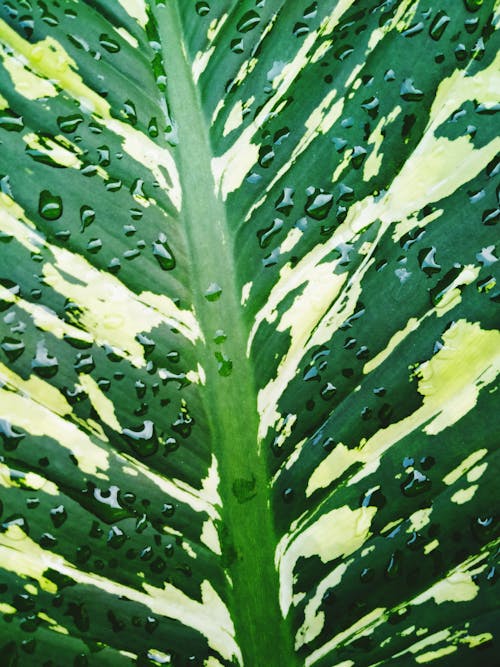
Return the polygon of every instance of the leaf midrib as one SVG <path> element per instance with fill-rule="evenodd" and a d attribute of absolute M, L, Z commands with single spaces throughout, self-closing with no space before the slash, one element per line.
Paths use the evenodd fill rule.
<path fill-rule="evenodd" d="M 276 538 L 270 510 L 271 502 L 265 458 L 258 453 L 258 419 L 254 369 L 245 352 L 248 334 L 244 326 L 236 281 L 233 242 L 228 226 L 225 207 L 217 194 L 211 167 L 212 151 L 199 95 L 182 40 L 182 26 L 176 3 L 170 2 L 163 6 L 152 6 L 152 13 L 157 23 L 168 79 L 169 106 L 178 125 L 179 141 L 176 156 L 183 193 L 181 217 L 188 243 L 193 304 L 205 339 L 200 355 L 206 376 L 206 388 L 201 392 L 209 421 L 211 446 L 217 460 L 220 484 L 222 528 L 219 532 L 223 555 L 232 586 L 229 596 L 229 605 L 244 663 L 248 667 L 274 666 L 289 667 L 300 664 L 294 651 L 289 623 L 283 620 L 279 607 L 279 586 L 274 561 Z M 229 335 L 222 350 L 234 364 L 230 377 L 219 376 L 214 352 L 218 349 L 213 340 L 216 329 L 222 329 Z M 233 484 L 238 480 L 255 481 L 255 497 L 241 504 L 233 492 Z M 223 287 L 219 301 L 208 302 L 203 294 L 212 281 Z"/>

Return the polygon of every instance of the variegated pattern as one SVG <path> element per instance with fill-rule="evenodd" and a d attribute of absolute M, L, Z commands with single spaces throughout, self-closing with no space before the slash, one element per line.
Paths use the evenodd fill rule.
<path fill-rule="evenodd" d="M 495 125 L 499 85 L 497 0 L 444 0 L 435 6 L 420 0 L 206 0 L 6 0 L 0 7 L 0 522 L 0 654 L 6 666 L 244 665 L 248 667 L 358 667 L 494 663 L 496 557 L 499 533 L 494 504 L 499 463 L 495 432 L 500 350 L 497 308 L 498 141 Z"/>

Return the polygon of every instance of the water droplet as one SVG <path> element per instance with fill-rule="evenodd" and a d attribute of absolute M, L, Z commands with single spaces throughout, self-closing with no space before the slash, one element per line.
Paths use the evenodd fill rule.
<path fill-rule="evenodd" d="M 431 489 L 432 484 L 431 481 L 427 476 L 415 469 L 410 472 L 407 478 L 400 488 L 404 495 L 410 497 L 414 497 L 423 493 Z"/>
<path fill-rule="evenodd" d="M 464 2 L 466 9 L 470 12 L 474 12 L 478 11 L 481 7 L 483 3 L 483 0 L 464 0 Z"/>
<path fill-rule="evenodd" d="M 266 248 L 271 242 L 273 238 L 281 229 L 283 225 L 283 221 L 278 218 L 275 218 L 270 226 L 264 229 L 257 232 L 258 241 L 261 248 Z"/>
<path fill-rule="evenodd" d="M 408 78 L 403 81 L 400 90 L 400 96 L 406 101 L 420 101 L 424 95 L 423 91 L 416 88 L 412 79 Z"/>
<path fill-rule="evenodd" d="M 353 147 L 351 155 L 351 164 L 355 169 L 359 169 L 362 165 L 366 157 L 367 153 L 366 149 L 363 147 L 358 145 Z"/>
<path fill-rule="evenodd" d="M 209 286 L 205 291 L 204 296 L 208 301 L 213 302 L 219 299 L 222 293 L 222 288 L 217 283 L 213 282 Z"/>
<path fill-rule="evenodd" d="M 99 36 L 99 41 L 102 47 L 111 53 L 116 53 L 120 51 L 120 46 L 118 42 L 105 33 L 104 33 Z"/>
<path fill-rule="evenodd" d="M 321 390 L 320 394 L 323 400 L 329 400 L 333 398 L 337 391 L 336 387 L 330 382 L 328 382 Z"/>
<path fill-rule="evenodd" d="M 258 158 L 258 162 L 261 167 L 266 168 L 271 164 L 274 159 L 275 155 L 273 148 L 269 145 L 263 145 L 259 147 Z"/>
<path fill-rule="evenodd" d="M 94 210 L 89 206 L 85 205 L 80 208 L 81 231 L 82 231 L 89 226 L 95 221 L 96 214 Z"/>
<path fill-rule="evenodd" d="M 55 528 L 59 528 L 64 524 L 67 519 L 67 513 L 65 507 L 62 505 L 60 505 L 50 510 L 50 517 Z"/>
<path fill-rule="evenodd" d="M 280 196 L 275 203 L 275 209 L 284 215 L 288 216 L 292 210 L 294 205 L 293 197 L 294 193 L 294 189 L 289 187 L 285 187 L 282 192 Z"/>
<path fill-rule="evenodd" d="M 256 478 L 252 475 L 251 479 L 238 478 L 233 481 L 232 488 L 232 492 L 236 499 L 237 499 L 238 503 L 243 504 L 249 501 L 256 496 Z"/>
<path fill-rule="evenodd" d="M 253 10 L 249 10 L 240 19 L 237 24 L 237 30 L 242 33 L 245 33 L 253 29 L 257 26 L 260 21 L 260 17 L 258 13 Z"/>
<path fill-rule="evenodd" d="M 157 452 L 158 448 L 158 439 L 156 435 L 154 423 L 149 420 L 145 420 L 142 425 L 133 429 L 131 428 L 126 428 L 122 430 L 122 434 L 130 445 L 133 450 L 138 456 L 143 457 L 151 456 Z"/>
<path fill-rule="evenodd" d="M 38 206 L 40 215 L 47 220 L 53 221 L 58 219 L 61 217 L 63 210 L 63 206 L 61 197 L 53 194 L 49 190 L 44 190 L 40 193 L 39 200 L 39 206 Z"/>
<path fill-rule="evenodd" d="M 25 433 L 16 432 L 9 421 L 0 418 L 0 436 L 3 442 L 4 447 L 6 451 L 11 451 L 15 450 L 18 446 L 21 440 L 25 437 Z"/>
<path fill-rule="evenodd" d="M 32 361 L 31 366 L 35 374 L 42 378 L 47 379 L 53 377 L 58 371 L 58 363 L 57 358 L 49 355 L 44 340 L 37 342 L 36 355 Z"/>
<path fill-rule="evenodd" d="M 107 543 L 112 549 L 117 549 L 121 548 L 127 539 L 127 537 L 123 531 L 117 526 L 112 526 L 108 532 Z"/>
<path fill-rule="evenodd" d="M 403 37 L 410 38 L 415 36 L 424 30 L 424 23 L 421 21 L 412 25 L 407 29 L 402 32 L 401 34 Z"/>
<path fill-rule="evenodd" d="M 220 376 L 226 377 L 231 375 L 233 367 L 233 362 L 222 353 L 217 351 L 213 354 L 217 360 L 218 364 L 218 372 Z"/>
<path fill-rule="evenodd" d="M 200 1 L 196 3 L 195 7 L 196 13 L 200 16 L 204 16 L 209 13 L 210 9 L 209 3 L 205 1 Z"/>
<path fill-rule="evenodd" d="M 293 501 L 295 493 L 293 489 L 291 488 L 287 488 L 283 490 L 282 495 L 284 502 L 289 503 Z"/>
<path fill-rule="evenodd" d="M 300 37 L 308 33 L 309 33 L 310 29 L 308 25 L 302 22 L 298 22 L 294 24 L 293 31 L 292 31 L 294 36 L 299 37 Z"/>
<path fill-rule="evenodd" d="M 153 250 L 153 254 L 162 270 L 166 271 L 173 270 L 176 265 L 176 261 L 168 244 L 165 234 L 160 233 L 157 241 L 152 244 Z"/>
<path fill-rule="evenodd" d="M 243 39 L 239 38 L 240 39 L 233 39 L 230 44 L 230 47 L 233 52 L 237 54 L 241 54 L 244 50 L 244 44 Z"/>
<path fill-rule="evenodd" d="M 429 34 L 436 42 L 440 39 L 448 25 L 450 21 L 450 17 L 443 11 L 439 11 L 436 15 L 431 24 L 429 30 Z"/>
<path fill-rule="evenodd" d="M 213 339 L 216 344 L 221 344 L 227 339 L 227 335 L 226 334 L 222 329 L 218 329 L 215 333 Z"/>
<path fill-rule="evenodd" d="M 76 114 L 65 116 L 61 116 L 57 118 L 57 122 L 59 127 L 63 132 L 67 133 L 71 133 L 76 131 L 79 125 L 84 120 L 82 115 Z"/>
<path fill-rule="evenodd" d="M 385 575 L 387 579 L 393 580 L 397 578 L 401 574 L 402 564 L 402 553 L 397 549 L 391 556 L 388 564 L 385 569 Z"/>
<path fill-rule="evenodd" d="M 137 114 L 135 104 L 129 99 L 124 102 L 123 107 L 123 112 L 128 122 L 132 125 L 137 125 Z"/>
<path fill-rule="evenodd" d="M 25 349 L 25 344 L 21 340 L 11 337 L 5 337 L 2 341 L 0 346 L 9 360 L 9 361 L 13 362 L 21 356 Z"/>
<path fill-rule="evenodd" d="M 333 204 L 333 195 L 322 190 L 323 189 L 311 188 L 307 189 L 308 198 L 305 207 L 305 213 L 314 219 L 319 220 L 324 220 L 328 215 Z"/>
<path fill-rule="evenodd" d="M 427 276 L 431 276 L 441 270 L 441 266 L 436 263 L 435 258 L 436 250 L 435 246 L 430 248 L 424 248 L 419 252 L 418 257 L 419 264 L 421 268 Z"/>
<path fill-rule="evenodd" d="M 7 131 L 19 132 L 24 129 L 24 124 L 22 116 L 18 116 L 9 110 L 4 110 L 0 115 L 0 129 L 3 129 Z"/>

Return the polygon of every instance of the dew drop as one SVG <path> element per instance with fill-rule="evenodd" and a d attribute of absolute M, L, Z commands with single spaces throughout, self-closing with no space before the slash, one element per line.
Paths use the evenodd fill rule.
<path fill-rule="evenodd" d="M 195 7 L 196 13 L 200 16 L 204 16 L 209 13 L 210 9 L 209 3 L 205 1 L 200 1 L 196 3 Z"/>
<path fill-rule="evenodd" d="M 108 34 L 104 33 L 99 36 L 99 42 L 104 49 L 111 53 L 116 53 L 120 51 L 120 46 L 117 41 L 111 38 Z"/>
<path fill-rule="evenodd" d="M 253 10 L 249 10 L 240 19 L 237 24 L 237 30 L 242 33 L 250 31 L 256 27 L 260 21 L 260 17 L 258 13 Z"/>
<path fill-rule="evenodd" d="M 213 282 L 208 287 L 204 292 L 204 296 L 208 301 L 213 302 L 219 299 L 222 293 L 222 288 L 217 283 Z"/>
<path fill-rule="evenodd" d="M 63 206 L 61 197 L 53 194 L 49 190 L 44 190 L 40 193 L 39 200 L 39 204 L 38 208 L 40 214 L 44 219 L 52 221 L 59 219 L 61 217 L 63 210 Z"/>

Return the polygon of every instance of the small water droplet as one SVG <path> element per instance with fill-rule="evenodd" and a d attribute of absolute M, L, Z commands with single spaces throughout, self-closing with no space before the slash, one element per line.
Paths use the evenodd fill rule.
<path fill-rule="evenodd" d="M 308 198 L 305 207 L 305 213 L 314 219 L 319 220 L 324 220 L 328 215 L 333 204 L 333 195 L 318 188 L 309 188 L 307 192 Z"/>
<path fill-rule="evenodd" d="M 72 114 L 67 116 L 61 116 L 57 118 L 57 122 L 59 127 L 63 132 L 68 133 L 72 133 L 76 131 L 79 125 L 84 120 L 82 115 L 78 114 Z"/>
<path fill-rule="evenodd" d="M 245 33 L 253 29 L 257 26 L 260 21 L 260 17 L 258 13 L 253 10 L 249 10 L 240 19 L 237 24 L 237 30 L 242 33 Z"/>
<path fill-rule="evenodd" d="M 226 377 L 231 375 L 233 367 L 232 361 L 228 358 L 221 352 L 218 351 L 213 354 L 217 360 L 218 364 L 218 372 L 220 376 Z"/>
<path fill-rule="evenodd" d="M 162 270 L 167 271 L 173 270 L 176 265 L 176 261 L 167 241 L 166 234 L 160 233 L 157 240 L 152 244 L 153 254 Z"/>
<path fill-rule="evenodd" d="M 406 101 L 419 101 L 423 98 L 424 94 L 421 90 L 417 89 L 414 85 L 413 79 L 408 78 L 403 81 L 400 90 L 400 96 Z"/>
<path fill-rule="evenodd" d="M 204 16 L 210 12 L 210 6 L 208 2 L 202 0 L 202 1 L 197 2 L 195 6 L 196 13 L 200 16 Z"/>
<path fill-rule="evenodd" d="M 118 42 L 105 33 L 104 33 L 99 36 L 99 41 L 102 47 L 111 53 L 116 53 L 120 51 L 120 46 Z"/>
<path fill-rule="evenodd" d="M 208 287 L 205 291 L 204 296 L 208 301 L 213 302 L 219 299 L 222 293 L 222 288 L 217 283 L 213 282 Z"/>
<path fill-rule="evenodd" d="M 281 229 L 283 225 L 283 221 L 278 218 L 275 218 L 270 226 L 264 229 L 257 232 L 257 237 L 261 248 L 266 248 L 271 242 L 273 238 Z"/>
<path fill-rule="evenodd" d="M 59 368 L 57 358 L 49 355 L 45 342 L 42 340 L 37 343 L 35 358 L 32 361 L 31 366 L 35 374 L 44 379 L 52 378 L 57 373 Z"/>
<path fill-rule="evenodd" d="M 441 38 L 448 25 L 450 21 L 450 17 L 442 10 L 437 13 L 430 26 L 429 30 L 429 34 L 431 38 L 437 41 Z"/>
<path fill-rule="evenodd" d="M 55 528 L 59 528 L 64 524 L 67 519 L 67 513 L 65 507 L 62 505 L 60 505 L 50 510 L 50 517 L 53 524 Z"/>
<path fill-rule="evenodd" d="M 424 493 L 430 489 L 432 485 L 431 481 L 427 476 L 415 469 L 409 473 L 407 478 L 401 486 L 401 490 L 404 496 L 413 497 Z"/>

